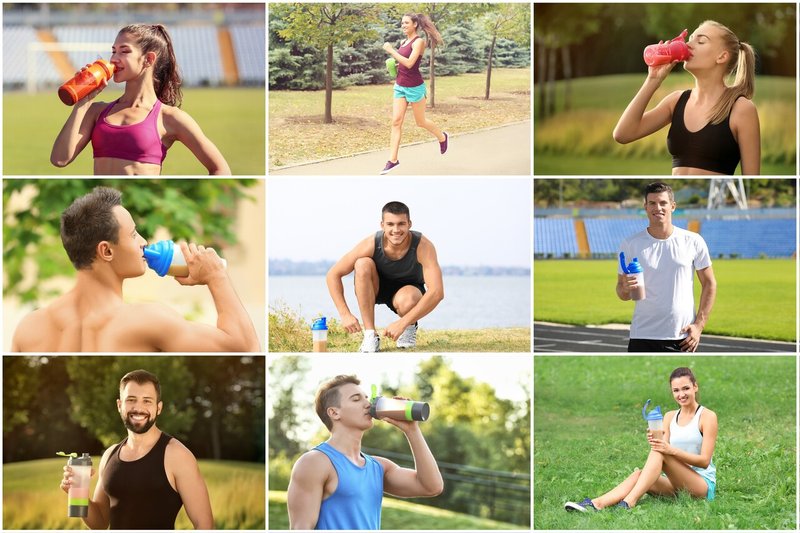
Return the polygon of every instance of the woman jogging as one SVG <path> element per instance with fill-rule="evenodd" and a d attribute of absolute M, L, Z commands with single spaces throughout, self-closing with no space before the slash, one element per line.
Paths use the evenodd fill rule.
<path fill-rule="evenodd" d="M 742 175 L 760 175 L 760 129 L 757 109 L 753 102 L 755 57 L 753 47 L 739 40 L 732 31 L 720 23 L 708 20 L 702 23 L 692 34 L 687 44 L 691 55 L 684 63 L 684 67 L 695 79 L 695 88 L 669 94 L 652 110 L 645 112 L 646 107 L 656 91 L 677 62 L 648 67 L 648 77 L 620 118 L 613 132 L 615 141 L 624 144 L 646 137 L 671 123 L 667 139 L 667 147 L 672 156 L 672 175 L 703 174 L 733 175 L 740 161 Z M 726 77 L 735 72 L 735 76 L 732 86 L 725 83 Z"/>
<path fill-rule="evenodd" d="M 180 88 L 181 82 L 170 36 L 163 25 L 133 24 L 121 29 L 114 42 L 110 61 L 114 67 L 113 80 L 118 83 L 125 83 L 124 95 L 110 103 L 92 101 L 107 85 L 107 80 L 96 90 L 77 102 L 55 141 L 51 154 L 51 162 L 58 167 L 64 167 L 72 162 L 91 140 L 94 159 L 94 175 L 159 175 L 168 150 L 175 141 L 180 141 L 188 148 L 211 175 L 230 175 L 230 168 L 217 147 L 206 137 L 197 123 L 186 113 L 179 109 L 182 97 Z"/>
<path fill-rule="evenodd" d="M 586 498 L 579 503 L 567 502 L 564 507 L 568 511 L 581 511 L 598 510 L 614 505 L 626 509 L 633 508 L 645 493 L 662 496 L 674 496 L 678 490 L 686 490 L 694 497 L 714 500 L 716 481 L 716 468 L 712 460 L 718 429 L 716 414 L 700 405 L 697 398 L 698 384 L 690 368 L 681 367 L 674 370 L 670 377 L 670 385 L 673 397 L 679 406 L 678 410 L 668 412 L 664 417 L 664 440 L 653 438 L 652 430 L 648 430 L 648 440 L 651 450 L 642 469 L 637 469 L 612 490 L 596 498 Z"/>
<path fill-rule="evenodd" d="M 447 151 L 449 136 L 432 121 L 425 116 L 426 98 L 426 87 L 419 68 L 426 45 L 426 41 L 418 36 L 417 31 L 421 30 L 429 41 L 441 46 L 443 41 L 437 29 L 427 16 L 420 14 L 407 14 L 402 17 L 401 28 L 406 37 L 396 51 L 390 43 L 384 43 L 383 49 L 397 61 L 397 75 L 394 91 L 392 123 L 390 142 L 391 156 L 380 174 L 386 174 L 400 164 L 398 158 L 403 123 L 408 105 L 411 104 L 415 120 L 417 125 L 428 130 L 439 142 L 441 155 Z"/>

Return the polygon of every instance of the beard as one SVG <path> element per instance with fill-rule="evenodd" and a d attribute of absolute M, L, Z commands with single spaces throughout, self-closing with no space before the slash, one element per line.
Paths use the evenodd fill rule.
<path fill-rule="evenodd" d="M 123 417 L 123 421 L 126 428 L 131 431 L 138 434 L 143 434 L 147 432 L 155 423 L 158 415 L 151 417 L 147 413 L 147 419 L 137 427 L 136 423 L 131 420 L 130 416 L 133 414 L 143 414 L 141 413 L 129 413 Z"/>

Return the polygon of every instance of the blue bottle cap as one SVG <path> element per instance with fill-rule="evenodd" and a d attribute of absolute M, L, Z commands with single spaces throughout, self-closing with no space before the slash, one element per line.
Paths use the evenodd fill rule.
<path fill-rule="evenodd" d="M 161 277 L 165 276 L 172 262 L 175 244 L 172 240 L 163 240 L 156 243 L 149 245 L 144 248 L 144 256 L 149 268 L 155 271 Z"/>
<path fill-rule="evenodd" d="M 312 323 L 312 328 L 311 326 L 312 331 L 327 330 L 328 330 L 328 328 L 326 322 L 326 317 L 322 317 L 317 319 Z"/>
<path fill-rule="evenodd" d="M 657 406 L 652 410 L 648 413 L 646 410 L 651 401 L 649 398 L 644 405 L 642 411 L 642 415 L 644 419 L 649 421 L 652 420 L 663 420 L 663 416 L 660 410 L 660 406 Z"/>
<path fill-rule="evenodd" d="M 629 274 L 634 274 L 643 272 L 643 268 L 639 262 L 637 257 L 634 257 L 633 261 L 628 265 L 627 270 Z"/>

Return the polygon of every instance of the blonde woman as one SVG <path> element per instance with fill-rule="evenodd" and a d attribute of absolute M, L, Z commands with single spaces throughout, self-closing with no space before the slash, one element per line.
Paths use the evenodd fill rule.
<path fill-rule="evenodd" d="M 687 44 L 691 54 L 683 67 L 696 79 L 694 88 L 670 93 L 651 111 L 644 111 L 652 97 L 677 62 L 649 67 L 647 79 L 621 116 L 613 132 L 614 139 L 623 145 L 647 136 L 670 124 L 667 140 L 667 147 L 672 156 L 672 175 L 733 175 L 740 164 L 742 175 L 760 175 L 760 127 L 757 109 L 753 101 L 755 74 L 755 53 L 751 45 L 742 41 L 727 27 L 717 22 L 709 20 L 702 23 L 692 34 Z M 726 77 L 735 74 L 732 85 L 726 84 Z"/>
<path fill-rule="evenodd" d="M 403 124 L 408 105 L 412 106 L 415 121 L 418 126 L 424 128 L 438 139 L 442 156 L 447 151 L 449 135 L 441 130 L 434 122 L 425 116 L 426 98 L 426 86 L 419 69 L 426 46 L 426 40 L 419 37 L 418 31 L 422 31 L 427 39 L 438 45 L 444 44 L 441 36 L 435 26 L 427 16 L 422 14 L 407 14 L 402 17 L 401 28 L 406 37 L 396 51 L 390 43 L 384 43 L 383 49 L 397 61 L 397 76 L 394 88 L 392 123 L 390 142 L 391 156 L 380 174 L 385 174 L 399 166 L 398 156 Z"/>

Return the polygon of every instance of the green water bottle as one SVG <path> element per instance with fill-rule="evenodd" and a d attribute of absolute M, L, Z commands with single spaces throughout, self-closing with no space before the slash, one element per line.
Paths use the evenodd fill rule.
<path fill-rule="evenodd" d="M 385 64 L 388 71 L 392 78 L 396 78 L 397 76 L 397 62 L 395 58 L 391 57 L 386 60 Z"/>

